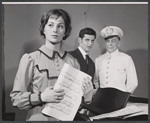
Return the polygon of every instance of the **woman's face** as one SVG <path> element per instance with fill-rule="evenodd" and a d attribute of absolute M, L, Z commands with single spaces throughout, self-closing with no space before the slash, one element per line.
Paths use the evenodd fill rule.
<path fill-rule="evenodd" d="M 56 42 L 60 42 L 65 35 L 65 29 L 66 31 L 65 27 L 65 23 L 64 20 L 60 15 L 60 17 L 56 19 L 52 18 L 49 18 L 49 19 L 46 25 L 45 24 L 44 33 L 47 41 L 48 41 L 56 43 Z"/>

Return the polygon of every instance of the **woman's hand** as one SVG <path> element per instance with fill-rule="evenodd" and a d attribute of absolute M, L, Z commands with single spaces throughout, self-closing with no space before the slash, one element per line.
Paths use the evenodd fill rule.
<path fill-rule="evenodd" d="M 82 84 L 83 95 L 87 94 L 87 93 L 93 89 L 93 86 L 91 80 L 87 78 L 85 78 L 83 83 Z"/>
<path fill-rule="evenodd" d="M 91 90 L 83 96 L 84 98 L 85 103 L 91 103 L 93 97 L 96 93 L 97 89 L 93 89 Z"/>
<path fill-rule="evenodd" d="M 57 103 L 61 102 L 61 101 L 64 97 L 65 93 L 63 89 L 53 89 L 52 85 L 51 87 L 47 87 L 41 94 L 41 99 L 43 102 L 52 103 Z"/>
<path fill-rule="evenodd" d="M 85 79 L 84 80 L 84 81 L 82 85 L 83 94 L 84 100 L 86 103 L 87 103 L 91 102 L 93 94 L 93 90 L 92 92 L 93 88 L 93 86 L 91 80 L 87 78 Z"/>

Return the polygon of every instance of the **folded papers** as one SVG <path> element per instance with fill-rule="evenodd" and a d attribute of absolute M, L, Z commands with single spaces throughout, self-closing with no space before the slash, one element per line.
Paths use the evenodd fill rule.
<path fill-rule="evenodd" d="M 132 115 L 137 113 L 142 112 L 142 109 L 141 109 L 134 105 L 129 105 L 131 106 L 126 106 L 125 108 L 115 111 L 108 113 L 103 114 L 90 117 L 90 119 L 91 121 L 105 118 L 109 118 L 120 117 L 124 117 L 124 119 L 126 115 L 127 116 Z"/>

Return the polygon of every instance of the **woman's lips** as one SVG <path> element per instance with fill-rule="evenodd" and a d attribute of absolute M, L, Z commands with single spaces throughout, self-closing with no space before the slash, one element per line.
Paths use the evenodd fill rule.
<path fill-rule="evenodd" d="M 53 38 L 58 38 L 58 35 L 52 35 Z"/>

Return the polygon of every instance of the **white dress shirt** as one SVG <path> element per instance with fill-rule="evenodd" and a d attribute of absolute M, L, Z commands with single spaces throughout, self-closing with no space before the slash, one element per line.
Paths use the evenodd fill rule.
<path fill-rule="evenodd" d="M 110 87 L 116 88 L 120 90 L 133 93 L 136 88 L 138 84 L 138 81 L 135 66 L 132 59 L 129 55 L 125 54 L 126 53 L 119 52 L 119 50 L 114 51 L 116 52 L 110 53 L 106 52 L 106 53 L 102 55 L 95 59 L 95 63 L 96 71 L 95 79 L 94 83 L 97 89 L 100 85 L 101 88 Z"/>
<path fill-rule="evenodd" d="M 89 55 L 79 46 L 78 48 L 80 51 L 84 59 L 86 59 L 86 55 Z"/>

